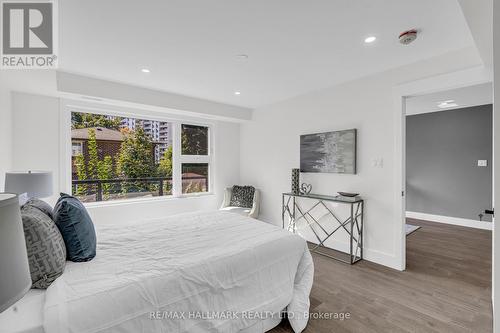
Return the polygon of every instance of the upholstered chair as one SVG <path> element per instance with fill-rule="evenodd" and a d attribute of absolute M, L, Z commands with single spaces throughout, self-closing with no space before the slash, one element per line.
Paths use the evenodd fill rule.
<path fill-rule="evenodd" d="M 224 199 L 221 205 L 220 210 L 228 211 L 236 213 L 253 218 L 257 219 L 259 214 L 260 206 L 260 191 L 257 189 L 255 189 L 252 207 L 250 208 L 232 206 L 230 205 L 232 194 L 232 187 L 225 188 Z"/>

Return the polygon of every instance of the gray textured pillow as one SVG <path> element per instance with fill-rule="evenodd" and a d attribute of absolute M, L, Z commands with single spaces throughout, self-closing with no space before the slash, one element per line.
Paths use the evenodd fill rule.
<path fill-rule="evenodd" d="M 232 189 L 232 194 L 230 202 L 230 206 L 246 208 L 251 208 L 253 205 L 253 201 L 255 190 L 254 186 L 241 186 L 235 185 Z"/>
<path fill-rule="evenodd" d="M 32 282 L 32 288 L 45 289 L 56 279 L 63 273 L 66 262 L 66 250 L 63 238 L 53 220 L 39 209 L 28 205 L 22 207 L 21 212 L 25 237 L 30 271 Z"/>
<path fill-rule="evenodd" d="M 22 206 L 31 206 L 36 208 L 40 210 L 52 219 L 53 219 L 53 208 L 47 203 L 46 202 L 36 198 L 31 198 Z"/>

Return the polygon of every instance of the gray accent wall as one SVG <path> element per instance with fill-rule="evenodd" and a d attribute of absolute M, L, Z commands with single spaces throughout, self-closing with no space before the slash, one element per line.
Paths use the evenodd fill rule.
<path fill-rule="evenodd" d="M 475 220 L 479 220 L 478 214 L 492 208 L 492 104 L 473 107 L 406 116 L 406 149 L 407 211 Z M 478 160 L 488 160 L 488 167 L 478 167 Z M 484 215 L 483 221 L 491 221 L 491 216 Z"/>

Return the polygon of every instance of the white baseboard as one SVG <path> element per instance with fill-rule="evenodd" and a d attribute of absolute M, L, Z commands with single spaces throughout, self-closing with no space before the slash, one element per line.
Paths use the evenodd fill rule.
<path fill-rule="evenodd" d="M 388 267 L 399 271 L 403 271 L 404 269 L 401 265 L 401 260 L 394 255 L 393 253 L 389 253 L 366 247 L 365 245 L 363 252 L 364 261 L 365 260 Z M 344 253 L 348 253 L 349 249 L 349 243 L 337 240 L 329 239 L 325 245 L 330 248 L 344 252 Z M 268 223 L 272 224 L 273 218 L 267 218 L 264 216 L 260 216 L 259 219 Z M 312 237 L 305 237 L 306 240 L 312 243 L 317 244 L 317 239 L 311 236 Z M 281 220 L 280 223 L 275 225 L 282 227 Z"/>
<path fill-rule="evenodd" d="M 378 264 L 397 270 L 402 271 L 401 264 L 399 260 L 392 254 L 387 253 L 369 248 L 364 247 L 363 252 L 363 259 Z M 326 247 L 346 253 L 349 253 L 349 243 L 331 239 L 324 243 Z M 313 239 L 305 238 L 312 243 L 317 244 L 317 240 Z"/>
<path fill-rule="evenodd" d="M 429 221 L 434 222 L 449 224 L 487 230 L 492 230 L 493 224 L 492 222 L 482 221 L 467 219 L 452 217 L 437 215 L 415 212 L 406 211 L 406 217 L 416 219 Z"/>

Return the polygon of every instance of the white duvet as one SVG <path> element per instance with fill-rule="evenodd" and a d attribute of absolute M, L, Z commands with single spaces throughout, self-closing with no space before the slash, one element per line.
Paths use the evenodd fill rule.
<path fill-rule="evenodd" d="M 121 223 L 97 226 L 98 249 L 96 258 L 86 263 L 68 263 L 64 274 L 47 289 L 44 311 L 44 327 L 46 333 L 95 332 L 236 332 L 250 328 L 260 327 L 264 331 L 263 320 L 287 308 L 289 319 L 295 332 L 301 332 L 306 326 L 309 307 L 309 295 L 313 278 L 313 262 L 304 240 L 298 236 L 271 225 L 235 214 L 226 212 L 203 212 L 125 224 Z"/>

